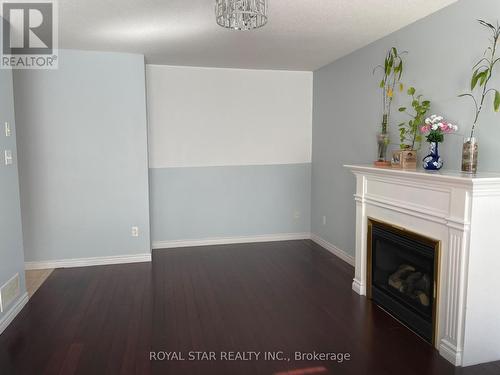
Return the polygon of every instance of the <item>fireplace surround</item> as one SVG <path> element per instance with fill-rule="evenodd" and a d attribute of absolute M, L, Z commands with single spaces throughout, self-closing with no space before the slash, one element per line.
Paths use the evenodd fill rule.
<path fill-rule="evenodd" d="M 415 233 L 439 243 L 436 292 L 433 335 L 430 341 L 442 356 L 456 366 L 466 366 L 500 360 L 500 300 L 498 288 L 500 284 L 500 231 L 497 226 L 500 221 L 500 174 L 490 173 L 480 173 L 473 175 L 443 170 L 436 172 L 379 168 L 369 165 L 347 165 L 356 177 L 355 199 L 356 211 L 356 235 L 354 291 L 363 296 L 369 295 L 373 290 L 369 276 L 370 269 L 368 260 L 369 244 L 369 223 L 375 221 L 380 222 L 409 233 Z M 407 275 L 398 278 L 397 272 L 424 272 L 404 268 L 417 266 L 406 260 L 388 267 L 386 278 L 393 276 L 392 283 L 397 286 Z"/>

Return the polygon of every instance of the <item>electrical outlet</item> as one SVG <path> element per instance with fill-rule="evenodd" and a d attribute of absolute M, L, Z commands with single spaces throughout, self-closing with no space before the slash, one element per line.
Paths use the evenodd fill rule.
<path fill-rule="evenodd" d="M 134 237 L 139 237 L 139 227 L 135 226 L 134 225 L 131 229 L 131 236 Z"/>
<path fill-rule="evenodd" d="M 20 285 L 19 274 L 16 274 L 0 288 L 0 312 L 4 312 L 7 308 L 20 294 Z"/>
<path fill-rule="evenodd" d="M 293 217 L 295 220 L 301 219 L 300 218 L 300 211 L 295 211 Z"/>
<path fill-rule="evenodd" d="M 323 225 L 326 225 L 327 224 L 327 220 L 326 216 L 323 216 L 322 221 Z"/>
<path fill-rule="evenodd" d="M 12 134 L 12 132 L 10 124 L 11 123 L 5 122 L 5 135 L 6 137 L 10 137 Z"/>

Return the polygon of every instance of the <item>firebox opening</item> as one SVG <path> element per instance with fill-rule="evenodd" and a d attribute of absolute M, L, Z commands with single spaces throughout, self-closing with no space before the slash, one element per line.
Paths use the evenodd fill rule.
<path fill-rule="evenodd" d="M 439 257 L 440 242 L 380 221 L 369 219 L 368 224 L 368 295 L 374 302 L 430 343 L 434 343 L 437 301 Z"/>

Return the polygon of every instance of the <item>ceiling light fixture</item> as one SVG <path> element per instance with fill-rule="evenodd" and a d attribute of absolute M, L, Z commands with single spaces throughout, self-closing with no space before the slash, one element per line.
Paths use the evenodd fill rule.
<path fill-rule="evenodd" d="M 250 30 L 262 27 L 267 23 L 267 0 L 216 0 L 216 8 L 215 6 L 216 20 L 217 24 L 225 28 L 237 30 Z"/>

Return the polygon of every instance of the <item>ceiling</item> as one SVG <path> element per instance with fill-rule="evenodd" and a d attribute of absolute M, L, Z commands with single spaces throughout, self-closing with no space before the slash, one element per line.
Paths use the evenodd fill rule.
<path fill-rule="evenodd" d="M 452 3 L 457 0 L 269 0 L 269 22 L 264 28 L 247 32 L 226 30 L 215 24 L 214 7 L 215 0 L 59 0 L 59 48 L 130 52 L 145 54 L 147 63 L 154 64 L 262 69 L 314 70 L 331 62 Z"/>

